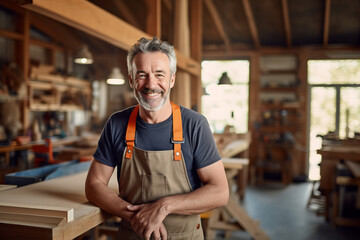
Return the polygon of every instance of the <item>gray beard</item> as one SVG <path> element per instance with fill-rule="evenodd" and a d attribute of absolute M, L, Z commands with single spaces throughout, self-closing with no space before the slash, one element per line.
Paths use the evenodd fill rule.
<path fill-rule="evenodd" d="M 151 100 L 145 100 L 140 93 L 139 96 L 135 90 L 134 89 L 134 94 L 136 99 L 141 106 L 148 111 L 150 111 L 152 112 L 160 110 L 164 105 L 169 97 L 170 93 L 170 88 L 166 96 L 164 96 L 164 97 L 158 106 L 154 107 L 156 108 L 151 107 Z"/>

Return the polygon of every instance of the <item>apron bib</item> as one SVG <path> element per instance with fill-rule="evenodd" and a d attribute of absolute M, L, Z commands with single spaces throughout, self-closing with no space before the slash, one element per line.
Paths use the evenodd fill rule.
<path fill-rule="evenodd" d="M 181 142 L 183 142 L 181 116 L 180 107 L 171 102 L 173 115 L 173 136 L 174 150 L 158 151 L 145 151 L 134 146 L 135 136 L 136 119 L 138 112 L 138 105 L 133 111 L 130 117 L 127 129 L 126 136 L 127 146 L 123 154 L 120 178 L 119 187 L 120 197 L 134 205 L 153 202 L 165 196 L 187 193 L 192 191 L 192 187 L 188 178 L 185 164 L 181 150 Z M 170 214 L 165 219 L 163 223 L 167 231 L 169 240 L 199 240 L 204 239 L 200 216 L 198 215 L 180 215 Z M 141 240 L 132 229 L 130 223 L 122 221 L 118 230 L 117 239 L 132 240 Z"/>

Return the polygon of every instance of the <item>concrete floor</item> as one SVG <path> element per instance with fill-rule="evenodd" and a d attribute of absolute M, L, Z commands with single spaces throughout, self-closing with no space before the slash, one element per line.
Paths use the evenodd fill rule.
<path fill-rule="evenodd" d="M 259 220 L 262 228 L 272 240 L 319 240 L 323 239 L 330 240 L 345 240 L 360 239 L 360 227 L 356 228 L 352 227 L 335 227 L 330 223 L 325 221 L 324 217 L 316 215 L 314 211 L 307 208 L 306 206 L 311 189 L 311 183 L 294 183 L 285 187 L 275 184 L 270 184 L 259 186 L 248 186 L 245 194 L 245 198 L 242 203 L 243 207 L 251 218 L 255 220 Z M 242 239 L 251 239 L 245 232 L 234 232 L 229 240 Z M 222 232 L 218 232 L 216 240 L 224 239 Z"/>

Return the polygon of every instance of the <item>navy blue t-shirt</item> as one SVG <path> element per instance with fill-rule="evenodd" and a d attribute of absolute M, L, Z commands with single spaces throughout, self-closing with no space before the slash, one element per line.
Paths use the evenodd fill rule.
<path fill-rule="evenodd" d="M 191 110 L 180 106 L 183 128 L 184 143 L 181 144 L 181 148 L 185 162 L 188 176 L 193 189 L 194 190 L 201 186 L 201 182 L 197 174 L 196 170 L 205 167 L 214 163 L 221 159 L 208 123 L 206 118 L 200 114 Z M 127 125 L 131 113 L 134 107 L 130 107 L 121 111 L 114 113 L 107 122 L 102 132 L 94 158 L 104 164 L 113 167 L 118 166 L 118 180 L 121 170 L 121 166 L 123 153 L 126 146 L 125 139 Z M 162 122 L 154 124 L 150 124 L 143 121 L 138 114 L 136 123 L 135 146 L 140 149 L 150 151 L 173 150 L 173 143 L 171 143 L 172 133 L 172 115 L 166 120 Z"/>

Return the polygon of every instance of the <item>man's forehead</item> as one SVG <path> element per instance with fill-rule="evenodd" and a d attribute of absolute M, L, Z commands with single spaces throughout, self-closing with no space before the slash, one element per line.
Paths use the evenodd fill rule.
<path fill-rule="evenodd" d="M 165 63 L 167 68 L 168 66 L 169 68 L 169 63 L 170 63 L 168 58 L 167 55 L 161 52 L 150 52 L 148 53 L 138 53 L 134 58 L 134 67 L 139 68 L 139 70 L 141 70 L 140 68 L 145 67 L 151 64 L 151 66 L 162 69 L 165 67 L 164 65 Z"/>

